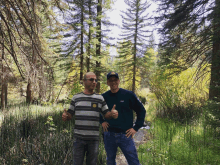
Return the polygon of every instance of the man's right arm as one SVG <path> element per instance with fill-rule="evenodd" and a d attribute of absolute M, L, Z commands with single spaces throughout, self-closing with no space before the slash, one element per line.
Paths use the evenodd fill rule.
<path fill-rule="evenodd" d="M 62 115 L 62 120 L 64 121 L 71 120 L 74 115 L 75 111 L 75 103 L 74 98 L 72 98 L 69 109 L 68 110 L 67 112 L 65 108 L 64 111 Z"/>
<path fill-rule="evenodd" d="M 65 110 L 67 109 L 64 109 L 64 111 L 62 115 L 62 120 L 65 121 L 71 120 L 73 115 L 70 113 Z M 69 110 L 68 109 L 68 111 L 69 111 Z"/>

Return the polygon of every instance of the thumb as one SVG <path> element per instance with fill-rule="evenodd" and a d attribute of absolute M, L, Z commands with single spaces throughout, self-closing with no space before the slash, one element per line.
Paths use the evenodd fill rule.
<path fill-rule="evenodd" d="M 114 104 L 113 108 L 111 109 L 115 110 L 116 105 Z"/>

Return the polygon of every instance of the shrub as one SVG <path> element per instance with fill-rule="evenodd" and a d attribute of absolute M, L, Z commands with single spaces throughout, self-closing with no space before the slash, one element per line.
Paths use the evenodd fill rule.
<path fill-rule="evenodd" d="M 205 113 L 205 123 L 206 125 L 210 125 L 215 131 L 215 135 L 216 137 L 220 137 L 220 102 L 214 101 L 207 101 L 206 105 L 203 108 L 203 109 Z"/>
<path fill-rule="evenodd" d="M 195 78 L 196 68 L 190 68 L 177 75 L 170 75 L 170 70 L 163 71 L 157 70 L 157 72 L 152 76 L 150 80 L 152 91 L 156 95 L 158 103 L 157 104 L 157 115 L 161 117 L 166 117 L 178 120 L 182 122 L 184 121 L 188 121 L 200 113 L 201 113 L 201 107 L 208 98 L 208 82 L 210 75 L 206 75 L 202 80 L 195 82 L 196 76 Z"/>

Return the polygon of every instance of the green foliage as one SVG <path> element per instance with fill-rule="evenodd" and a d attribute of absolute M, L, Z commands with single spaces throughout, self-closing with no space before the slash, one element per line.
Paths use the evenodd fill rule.
<path fill-rule="evenodd" d="M 137 90 L 137 96 L 139 99 L 144 105 L 148 103 L 147 100 L 147 99 L 149 92 L 149 88 L 144 88 Z"/>
<path fill-rule="evenodd" d="M 196 81 L 195 83 L 195 78 L 196 68 L 190 68 L 184 71 L 177 75 L 170 76 L 170 72 L 173 71 L 168 69 L 164 72 L 159 70 L 153 74 L 150 81 L 152 90 L 155 94 L 158 100 L 157 107 L 157 115 L 164 117 L 169 117 L 183 122 L 191 119 L 201 113 L 201 108 L 200 108 L 203 104 L 208 98 L 208 82 L 210 75 L 205 75 L 202 81 Z"/>
<path fill-rule="evenodd" d="M 72 86 L 71 92 L 70 93 L 69 98 L 71 98 L 76 94 L 82 92 L 84 88 L 84 86 L 78 81 L 79 82 L 75 82 Z"/>
<path fill-rule="evenodd" d="M 48 116 L 47 121 L 46 120 L 45 125 L 48 125 L 49 129 L 47 130 L 54 131 L 55 131 L 57 126 L 55 125 L 53 120 L 52 116 Z"/>
<path fill-rule="evenodd" d="M 155 72 L 156 64 L 156 59 L 157 61 L 156 57 L 158 53 L 151 47 L 148 47 L 143 57 L 139 57 L 138 60 L 138 67 L 140 71 L 141 79 L 141 88 L 144 88 L 149 87 L 149 81 L 151 74 L 153 74 Z"/>
<path fill-rule="evenodd" d="M 147 113 L 145 119 L 145 121 L 153 122 L 157 116 L 156 113 L 156 109 L 155 111 L 156 107 L 156 103 L 158 102 L 155 94 L 153 93 L 148 93 L 146 99 L 147 97 L 147 104 L 145 105 L 146 113 Z"/>
<path fill-rule="evenodd" d="M 174 66 L 179 66 L 179 69 L 185 69 L 189 67 L 194 63 L 195 63 L 197 59 L 204 55 L 207 51 L 211 50 L 211 37 L 212 33 L 209 33 L 211 24 L 207 25 L 206 22 L 209 18 L 208 13 L 205 17 L 204 13 L 208 12 L 212 12 L 213 6 L 207 1 L 202 1 L 202 3 L 198 3 L 198 1 L 188 1 L 168 0 L 158 0 L 161 13 L 159 19 L 164 21 L 163 28 L 160 32 L 162 33 L 164 38 L 159 46 L 165 51 L 161 54 L 161 62 L 165 64 L 169 64 L 171 62 L 175 62 L 172 60 L 176 60 L 182 59 L 185 65 L 181 65 L 177 63 L 174 64 Z M 203 6 L 205 10 L 196 10 Z M 170 12 L 166 12 L 168 8 Z M 200 62 L 202 63 L 206 61 L 205 60 Z M 166 5 L 167 9 L 164 8 Z M 203 17 L 200 17 L 201 14 Z M 205 59 L 208 60 L 208 58 Z"/>
<path fill-rule="evenodd" d="M 212 125 L 210 126 L 216 130 L 215 135 L 216 137 L 220 137 L 220 102 L 214 101 L 207 101 L 207 102 L 203 108 L 205 116 L 205 119 L 206 125 Z"/>
<path fill-rule="evenodd" d="M 187 69 L 196 63 L 199 63 L 198 71 L 202 74 L 206 74 L 205 70 L 201 68 L 208 63 L 212 64 L 211 65 L 211 74 L 209 92 L 209 100 L 216 100 L 220 101 L 219 96 L 220 98 L 220 78 L 219 74 L 220 60 L 219 52 L 220 48 L 219 43 L 220 39 L 219 30 L 220 18 L 220 2 L 217 0 L 211 2 L 206 0 L 199 1 L 193 0 L 195 1 L 164 0 L 158 0 L 160 3 L 159 7 L 162 14 L 159 18 L 159 20 L 164 21 L 163 28 L 161 32 L 164 38 L 160 45 L 160 47 L 164 52 L 161 53 L 161 63 L 166 64 L 173 63 L 172 67 L 178 68 L 177 73 Z M 179 60 L 181 62 L 179 65 Z"/>
<path fill-rule="evenodd" d="M 133 80 L 134 73 L 135 75 L 135 85 L 136 89 L 139 89 L 140 87 L 140 83 L 141 79 L 140 75 L 140 71 L 139 67 L 136 67 L 136 74 L 133 71 L 134 65 L 138 64 L 136 63 L 138 62 L 134 62 L 133 57 L 134 55 L 132 54 L 133 44 L 132 45 L 131 41 L 125 41 L 120 43 L 119 42 L 118 52 L 119 56 L 116 56 L 116 58 L 115 63 L 117 68 L 116 70 L 120 77 L 120 86 L 123 88 L 128 90 L 132 90 Z"/>
<path fill-rule="evenodd" d="M 106 85 L 106 81 L 102 81 L 100 84 L 100 94 L 105 93 L 108 89 L 109 91 L 109 88 L 107 84 Z"/>
<path fill-rule="evenodd" d="M 138 97 L 142 104 L 146 104 L 146 97 L 138 96 Z"/>
<path fill-rule="evenodd" d="M 133 45 L 130 41 L 123 41 L 125 42 L 120 42 L 118 48 L 118 54 L 119 54 L 114 60 L 114 62 L 117 72 L 120 76 L 120 86 L 125 89 L 132 90 L 133 78 L 134 73 L 133 72 L 134 64 L 133 57 L 132 53 Z M 147 48 L 146 52 L 145 52 L 144 56 L 140 57 L 137 58 L 136 63 L 136 71 L 135 82 L 135 86 L 138 93 L 138 89 L 149 87 L 149 78 L 151 74 L 155 71 L 156 62 L 156 58 L 157 52 L 152 48 Z"/>

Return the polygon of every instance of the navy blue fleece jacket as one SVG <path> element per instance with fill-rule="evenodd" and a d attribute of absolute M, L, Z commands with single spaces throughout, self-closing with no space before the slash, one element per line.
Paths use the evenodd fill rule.
<path fill-rule="evenodd" d="M 145 119 L 146 111 L 144 107 L 135 94 L 131 91 L 130 91 L 120 88 L 118 92 L 113 94 L 110 90 L 102 94 L 110 110 L 112 109 L 114 104 L 116 105 L 115 109 L 117 110 L 119 114 L 117 119 L 112 119 L 108 120 L 102 118 L 104 117 L 100 117 L 100 121 L 101 125 L 104 121 L 108 122 L 110 126 L 109 125 L 108 131 L 119 132 L 123 132 L 125 133 L 128 129 L 133 128 L 134 128 L 134 130 L 138 131 L 138 129 L 142 127 Z M 133 125 L 133 110 L 135 111 L 137 115 L 137 119 L 134 126 Z"/>

